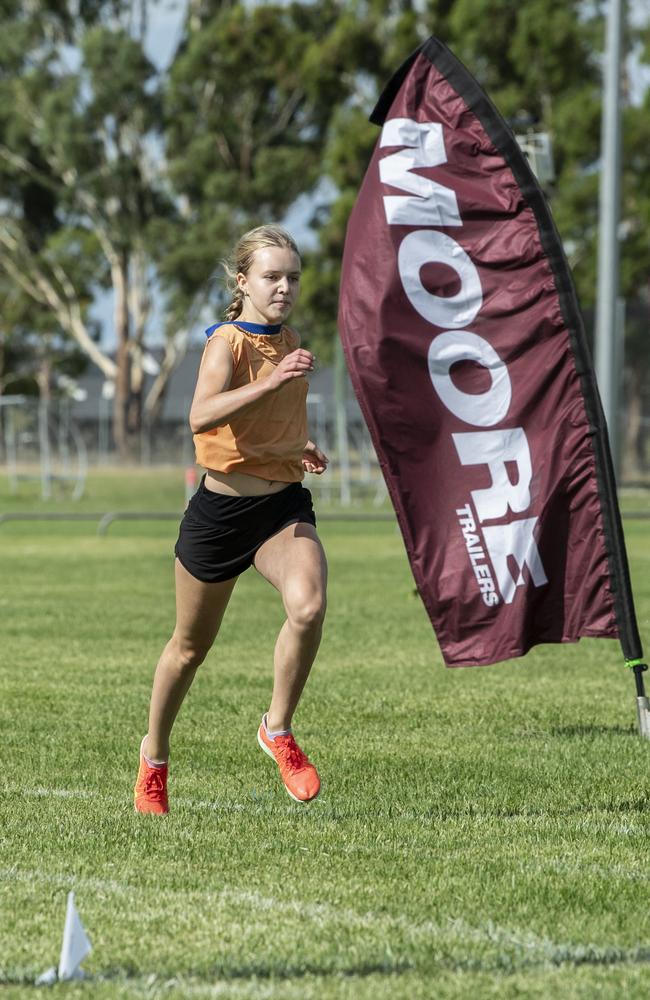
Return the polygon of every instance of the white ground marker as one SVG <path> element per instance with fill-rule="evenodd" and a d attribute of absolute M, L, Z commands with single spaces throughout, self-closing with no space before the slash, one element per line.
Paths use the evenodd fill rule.
<path fill-rule="evenodd" d="M 84 978 L 84 974 L 80 967 L 81 962 L 91 952 L 91 945 L 84 928 L 75 905 L 74 892 L 70 891 L 67 898 L 66 915 L 58 971 L 53 967 L 45 971 L 36 981 L 36 985 L 53 985 L 57 980 L 62 981 Z"/>

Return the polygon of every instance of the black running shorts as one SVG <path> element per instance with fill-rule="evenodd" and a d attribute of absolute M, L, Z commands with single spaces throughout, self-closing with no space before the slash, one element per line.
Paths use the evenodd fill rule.
<path fill-rule="evenodd" d="M 208 583 L 224 581 L 239 575 L 252 565 L 256 552 L 265 541 L 287 525 L 300 522 L 316 525 L 310 491 L 297 482 L 276 493 L 254 496 L 233 496 L 214 492 L 206 489 L 203 478 L 197 491 L 191 499 L 181 522 L 175 554 L 185 569 L 200 581 Z"/>

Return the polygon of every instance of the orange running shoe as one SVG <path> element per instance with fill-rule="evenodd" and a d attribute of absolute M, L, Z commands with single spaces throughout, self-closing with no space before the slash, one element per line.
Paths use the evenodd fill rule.
<path fill-rule="evenodd" d="M 313 800 L 318 794 L 320 790 L 320 780 L 317 770 L 297 744 L 291 733 L 275 736 L 274 740 L 268 737 L 263 719 L 258 731 L 258 742 L 263 751 L 275 760 L 279 768 L 281 776 L 288 794 L 297 802 L 307 802 Z"/>
<path fill-rule="evenodd" d="M 143 753 L 143 747 L 146 736 L 142 740 L 140 751 L 140 763 L 138 775 L 134 790 L 134 798 L 135 810 L 142 814 L 167 814 L 169 810 L 167 792 L 167 785 L 168 765 L 156 767 L 149 765 Z"/>

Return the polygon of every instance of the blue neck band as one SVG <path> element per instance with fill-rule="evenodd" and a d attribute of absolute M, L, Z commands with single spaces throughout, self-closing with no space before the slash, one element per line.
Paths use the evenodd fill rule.
<path fill-rule="evenodd" d="M 204 331 L 209 338 L 215 330 L 224 325 L 235 325 L 246 332 L 256 335 L 278 335 L 281 331 L 284 324 L 259 324 L 235 320 L 217 323 Z"/>

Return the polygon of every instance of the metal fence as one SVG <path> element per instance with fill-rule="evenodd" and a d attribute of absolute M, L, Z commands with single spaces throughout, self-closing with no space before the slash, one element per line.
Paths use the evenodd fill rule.
<path fill-rule="evenodd" d="M 107 410 L 102 420 L 82 422 L 74 417 L 74 401 L 64 398 L 48 402 L 25 396 L 0 396 L 0 457 L 8 480 L 10 493 L 18 493 L 20 483 L 28 479 L 39 481 L 41 497 L 46 500 L 57 496 L 82 497 L 89 467 L 110 468 L 123 464 L 115 449 L 110 415 Z M 349 507 L 359 500 L 380 506 L 386 498 L 386 490 L 370 436 L 352 405 L 338 422 L 332 415 L 329 403 L 319 395 L 313 393 L 308 400 L 309 427 L 314 438 L 331 460 L 327 476 L 310 478 L 310 487 L 316 496 L 326 502 L 337 502 Z M 185 422 L 143 427 L 131 462 L 144 467 L 173 464 L 189 470 L 194 466 L 194 447 L 189 425 Z"/>
<path fill-rule="evenodd" d="M 114 447 L 111 416 L 108 409 L 100 420 L 82 421 L 75 416 L 73 399 L 63 398 L 47 401 L 21 396 L 0 396 L 0 458 L 12 493 L 18 492 L 20 482 L 26 479 L 39 480 L 42 499 L 63 496 L 77 498 L 83 496 L 88 467 L 118 467 L 124 464 Z M 354 401 L 350 400 L 337 410 L 330 399 L 311 393 L 307 399 L 310 433 L 331 460 L 327 475 L 310 478 L 310 488 L 317 498 L 325 503 L 335 502 L 345 507 L 361 502 L 379 507 L 386 502 L 387 492 L 371 439 Z M 143 428 L 130 463 L 142 466 L 176 465 L 188 470 L 194 467 L 194 448 L 189 425 L 184 421 Z M 650 466 L 643 462 L 641 476 L 621 475 L 619 485 L 650 486 Z"/>

